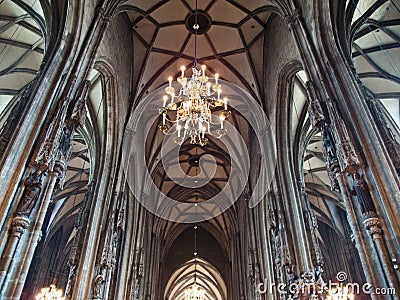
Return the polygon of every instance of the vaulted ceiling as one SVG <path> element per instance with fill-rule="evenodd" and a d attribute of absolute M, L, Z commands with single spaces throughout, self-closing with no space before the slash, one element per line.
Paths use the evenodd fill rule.
<path fill-rule="evenodd" d="M 41 6 L 39 0 L 28 0 L 24 1 L 0 1 L 0 125 L 2 120 L 11 110 L 13 106 L 20 97 L 27 86 L 36 76 L 43 59 L 45 48 L 45 22 Z"/>
<path fill-rule="evenodd" d="M 257 99 L 261 98 L 264 75 L 262 68 L 263 64 L 264 29 L 267 25 L 271 14 L 270 2 L 265 0 L 246 1 L 242 0 L 200 0 L 198 4 L 198 23 L 201 27 L 198 31 L 197 52 L 198 63 L 207 65 L 208 72 L 219 73 L 221 77 L 243 88 L 249 92 Z M 188 68 L 193 67 L 195 45 L 193 31 L 195 4 L 195 0 L 175 0 L 165 1 L 129 0 L 120 7 L 120 11 L 126 11 L 132 23 L 132 28 L 134 44 L 134 80 L 136 87 L 136 97 L 140 98 L 166 82 L 168 77 L 177 75 L 182 64 Z"/>
<path fill-rule="evenodd" d="M 400 84 L 400 2 L 395 0 L 379 1 L 375 0 L 363 1 L 347 0 L 347 12 L 350 16 L 351 23 L 349 25 L 349 38 L 351 41 L 351 49 L 352 57 L 356 69 L 362 82 L 374 96 L 375 98 L 380 100 L 386 105 L 397 112 L 397 122 L 399 122 L 398 115 L 399 110 Z"/>

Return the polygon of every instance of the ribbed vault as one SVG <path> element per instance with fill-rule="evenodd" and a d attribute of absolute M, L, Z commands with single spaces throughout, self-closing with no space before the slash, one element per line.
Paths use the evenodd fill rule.
<path fill-rule="evenodd" d="M 165 290 L 165 294 L 164 299 L 169 300 L 185 300 L 185 293 L 190 287 L 196 283 L 205 293 L 206 300 L 225 300 L 227 291 L 225 283 L 221 275 L 215 267 L 204 259 L 193 259 L 188 261 L 181 266 L 174 272 L 169 281 Z"/>
<path fill-rule="evenodd" d="M 399 122 L 400 74 L 400 2 L 392 0 L 376 0 L 364 1 L 348 0 L 347 3 L 346 13 L 349 21 L 348 28 L 348 33 L 349 45 L 351 45 L 351 55 L 357 72 L 364 86 L 366 87 L 376 100 L 380 100 L 388 110 L 393 111 L 396 122 Z"/>
<path fill-rule="evenodd" d="M 45 42 L 46 30 L 42 7 L 39 0 L 6 0 L 0 2 L 0 107 L 0 120 L 4 120 L 23 93 L 36 76 L 42 62 L 45 50 Z"/>
<path fill-rule="evenodd" d="M 207 27 L 199 30 L 197 55 L 200 64 L 206 64 L 210 72 L 221 74 L 222 78 L 239 86 L 251 93 L 254 98 L 259 99 L 264 95 L 263 51 L 265 35 L 264 30 L 268 23 L 272 11 L 277 11 L 270 1 L 260 0 L 253 1 L 233 0 L 202 0 L 197 2 L 200 12 L 199 24 Z M 170 74 L 176 75 L 181 65 L 191 67 L 193 63 L 194 51 L 194 35 L 188 23 L 192 24 L 195 7 L 195 0 L 147 1 L 128 0 L 120 6 L 119 11 L 126 11 L 132 23 L 133 41 L 135 46 L 134 69 L 134 82 L 136 89 L 136 96 L 138 100 L 164 83 Z"/>

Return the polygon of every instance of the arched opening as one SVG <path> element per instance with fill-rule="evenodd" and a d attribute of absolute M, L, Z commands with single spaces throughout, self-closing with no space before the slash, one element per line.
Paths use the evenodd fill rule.
<path fill-rule="evenodd" d="M 194 234 L 194 230 L 190 227 L 181 233 L 170 246 L 168 250 L 162 266 L 161 278 L 163 278 L 163 284 L 159 286 L 164 291 L 163 295 L 165 300 L 185 300 L 186 293 L 196 284 L 200 290 L 204 292 L 205 299 L 210 300 L 226 300 L 228 295 L 226 282 L 230 282 L 230 264 L 225 251 L 221 248 L 221 244 L 204 228 L 199 226 L 196 232 L 196 255 L 194 255 L 195 239 Z"/>
<path fill-rule="evenodd" d="M 216 268 L 208 262 L 202 259 L 193 259 L 185 263 L 173 273 L 166 287 L 164 299 L 169 300 L 186 300 L 190 294 L 193 287 L 199 289 L 199 294 L 202 294 L 206 300 L 221 300 L 226 299 L 226 286 L 222 277 Z"/>

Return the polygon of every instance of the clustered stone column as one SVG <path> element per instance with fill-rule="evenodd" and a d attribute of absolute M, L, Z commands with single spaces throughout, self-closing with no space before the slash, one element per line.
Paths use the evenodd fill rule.
<path fill-rule="evenodd" d="M 384 235 L 384 220 L 386 225 L 394 223 L 393 216 L 380 216 L 376 209 L 373 217 L 362 213 L 362 208 L 367 198 L 375 207 L 379 201 L 376 194 L 371 192 L 367 179 L 373 181 L 374 176 L 369 173 L 374 171 L 363 161 L 364 153 L 357 148 L 359 144 L 353 137 L 358 134 L 357 129 L 351 128 L 356 132 L 349 132 L 341 113 L 336 104 L 351 100 L 351 94 L 356 93 L 355 97 L 359 97 L 361 89 L 357 90 L 356 85 L 347 83 L 352 80 L 351 75 L 346 82 L 332 78 L 333 68 L 325 65 L 321 60 L 320 52 L 315 45 L 316 41 L 312 37 L 309 30 L 302 17 L 301 11 L 293 4 L 285 6 L 286 20 L 298 47 L 307 74 L 314 87 L 308 85 L 310 121 L 318 124 L 322 112 L 326 119 L 321 128 L 324 141 L 324 153 L 332 188 L 340 190 L 345 205 L 347 217 L 352 230 L 357 249 L 358 249 L 367 280 L 376 287 L 394 287 L 399 290 L 399 280 L 394 271 L 389 250 L 395 251 L 391 244 Z M 398 166 L 399 148 L 383 125 L 378 127 L 394 166 L 397 172 Z M 348 91 L 336 91 L 335 88 L 341 89 L 344 82 L 347 84 Z M 348 95 L 350 99 L 332 99 L 339 95 Z M 379 115 L 374 106 L 372 115 L 376 120 Z M 385 210 L 390 208 L 386 200 L 382 202 Z M 322 111 L 316 108 L 315 100 L 319 101 Z M 325 98 L 317 100 L 319 92 Z M 362 115 L 366 119 L 370 119 L 370 115 Z M 368 104 L 368 100 L 364 94 L 364 101 Z M 334 67 L 337 75 L 339 68 Z M 342 73 L 348 73 L 346 68 Z M 342 104 L 341 109 L 347 106 Z M 314 111 L 315 117 L 310 113 Z M 371 151 L 377 151 L 374 147 Z M 378 296 L 372 294 L 373 298 Z M 383 191 L 378 186 L 378 190 Z"/>
<path fill-rule="evenodd" d="M 18 201 L 14 216 L 11 220 L 10 233 L 7 239 L 5 247 L 1 255 L 0 267 L 1 277 L 0 281 L 1 289 L 1 295 L 13 299 L 19 297 L 37 244 L 41 237 L 41 229 L 54 189 L 62 187 L 71 150 L 72 135 L 76 128 L 83 125 L 81 122 L 86 114 L 85 109 L 81 109 L 88 92 L 88 85 L 85 81 L 84 88 L 80 89 L 81 94 L 70 117 L 65 121 L 71 97 L 67 96 L 59 102 L 59 106 L 48 128 L 43 142 L 34 160 L 29 174 L 24 183 L 22 193 Z M 29 236 L 22 235 L 28 230 Z"/>
<path fill-rule="evenodd" d="M 8 299 L 18 299 L 21 293 L 34 251 L 41 235 L 41 229 L 54 189 L 62 189 L 66 171 L 66 166 L 71 155 L 72 141 L 73 135 L 76 129 L 83 126 L 86 115 L 86 100 L 90 86 L 90 81 L 84 80 L 92 69 L 98 48 L 110 19 L 119 3 L 119 0 L 105 0 L 96 11 L 96 16 L 89 28 L 79 50 L 70 54 L 75 61 L 71 68 L 71 72 L 62 77 L 63 84 L 58 85 L 59 90 L 54 93 L 57 98 L 54 102 L 52 109 L 51 121 L 47 121 L 44 133 L 39 139 L 39 146 L 36 151 L 31 162 L 27 177 L 12 202 L 18 203 L 12 216 L 9 221 L 10 230 L 4 248 L 1 252 L 0 269 L 0 298 L 4 297 Z M 76 263 L 80 258 L 78 253 L 70 262 L 70 274 L 67 289 L 67 298 L 71 297 L 78 270 Z M 77 238 L 81 244 L 84 234 Z"/>
<path fill-rule="evenodd" d="M 343 120 L 340 116 L 334 103 L 328 98 L 325 102 L 329 123 L 324 124 L 322 131 L 324 153 L 328 174 L 331 181 L 332 189 L 338 189 L 341 191 L 347 214 L 349 224 L 350 224 L 356 244 L 368 281 L 386 287 L 386 286 L 395 287 L 399 284 L 391 264 L 390 255 L 383 237 L 382 225 L 375 208 L 374 202 L 366 182 L 362 177 L 363 170 L 361 161 L 353 143 L 352 143 Z M 367 232 L 372 238 L 373 244 L 366 242 L 364 236 Z M 378 259 L 374 259 L 370 254 L 376 249 L 376 255 Z M 366 233 L 360 232 L 362 227 L 361 224 L 365 225 Z M 353 203 L 352 196 L 356 199 L 358 206 Z M 378 271 L 383 266 L 383 272 Z M 361 220 L 357 217 L 361 215 Z"/>

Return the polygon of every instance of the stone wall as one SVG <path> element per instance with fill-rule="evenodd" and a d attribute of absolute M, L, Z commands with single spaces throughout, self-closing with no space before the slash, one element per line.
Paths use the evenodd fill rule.
<path fill-rule="evenodd" d="M 288 26 L 284 19 L 276 15 L 272 17 L 271 21 L 267 25 L 264 57 L 266 57 L 265 61 L 266 77 L 265 87 L 266 99 L 263 100 L 267 102 L 265 106 L 269 115 L 271 124 L 275 129 L 275 117 L 276 105 L 281 101 L 277 97 L 279 77 L 284 66 L 290 62 L 296 60 L 300 60 L 300 56 L 292 34 L 289 30 Z"/>
<path fill-rule="evenodd" d="M 118 111 L 120 115 L 119 120 L 120 129 L 125 122 L 126 116 L 131 100 L 131 91 L 132 87 L 131 80 L 131 70 L 133 66 L 133 44 L 132 33 L 130 29 L 131 24 L 128 17 L 124 12 L 114 17 L 111 21 L 106 30 L 98 51 L 97 59 L 104 60 L 112 66 L 116 74 L 117 89 L 116 94 L 116 100 L 118 104 Z"/>

